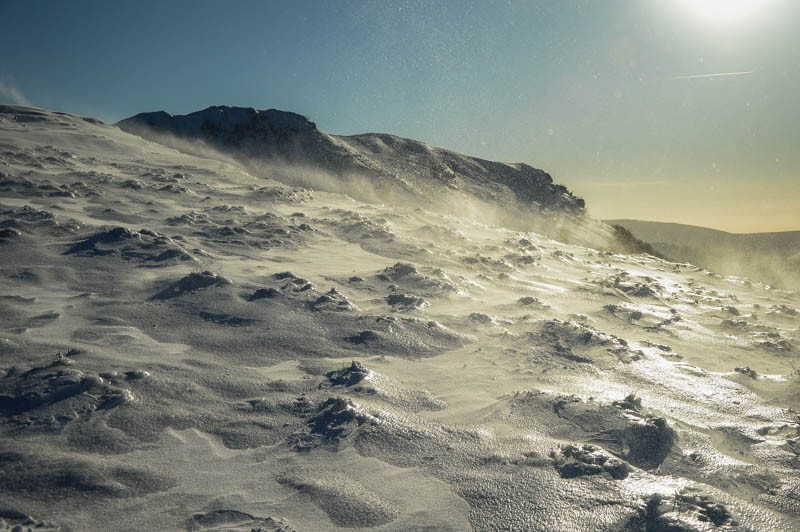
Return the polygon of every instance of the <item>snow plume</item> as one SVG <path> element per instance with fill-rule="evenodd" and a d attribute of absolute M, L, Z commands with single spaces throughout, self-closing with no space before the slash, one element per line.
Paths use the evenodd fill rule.
<path fill-rule="evenodd" d="M 566 213 L 557 209 L 542 209 L 536 204 L 526 204 L 512 199 L 502 202 L 480 198 L 461 190 L 429 188 L 425 190 L 401 179 L 391 180 L 372 174 L 367 170 L 343 170 L 338 172 L 310 163 L 291 161 L 275 156 L 270 158 L 237 156 L 216 147 L 201 139 L 187 139 L 164 132 L 155 132 L 151 129 L 145 133 L 147 138 L 182 152 L 203 158 L 222 161 L 241 167 L 251 175 L 280 182 L 286 185 L 337 194 L 343 194 L 356 201 L 376 205 L 390 205 L 404 209 L 418 209 L 468 219 L 488 227 L 502 227 L 515 231 L 539 233 L 557 241 L 600 249 L 614 250 L 617 246 L 613 232 L 607 225 L 585 216 Z M 127 127 L 136 134 L 136 128 Z"/>
<path fill-rule="evenodd" d="M 207 159 L 215 160 L 230 164 L 239 167 L 243 166 L 239 160 L 235 159 L 232 155 L 211 145 L 207 142 L 201 139 L 189 139 L 177 136 L 169 132 L 149 130 L 143 127 L 131 127 L 123 130 L 139 136 L 145 140 L 171 148 L 179 152 Z"/>
<path fill-rule="evenodd" d="M 355 200 L 373 204 L 381 204 L 408 205 L 415 199 L 412 193 L 400 184 L 388 183 L 384 181 L 370 178 L 369 174 L 352 171 L 348 172 L 334 173 L 329 170 L 310 164 L 290 162 L 276 158 L 268 160 L 253 158 L 241 164 L 251 172 L 260 177 L 273 179 L 288 185 L 302 187 L 320 191 L 344 194 Z"/>
<path fill-rule="evenodd" d="M 558 241 L 601 249 L 614 249 L 613 231 L 604 224 L 591 219 L 581 210 L 573 208 L 565 189 L 561 190 L 541 171 L 476 159 L 427 146 L 416 141 L 382 134 L 369 134 L 351 137 L 337 137 L 318 132 L 312 123 L 302 135 L 283 126 L 281 120 L 295 119 L 295 115 L 279 112 L 278 116 L 267 120 L 266 132 L 272 131 L 272 123 L 280 131 L 286 131 L 286 138 L 280 141 L 261 131 L 249 131 L 250 125 L 236 126 L 237 116 L 231 118 L 233 125 L 250 136 L 211 136 L 187 118 L 154 113 L 120 121 L 121 129 L 189 154 L 237 164 L 253 176 L 323 192 L 343 194 L 355 201 L 412 210 L 417 209 L 464 218 L 489 227 L 503 227 L 513 231 L 534 232 Z M 225 113 L 236 114 L 226 107 Z M 445 174 L 451 179 L 442 179 L 441 174 Z M 210 114 L 209 109 L 199 113 Z"/>
<path fill-rule="evenodd" d="M 327 192 L 344 194 L 356 201 L 379 205 L 390 205 L 403 209 L 422 209 L 426 211 L 467 219 L 488 227 L 505 228 L 515 231 L 538 233 L 558 241 L 601 249 L 612 248 L 613 232 L 604 224 L 584 216 L 567 214 L 558 210 L 542 210 L 536 205 L 527 205 L 513 200 L 503 203 L 483 199 L 459 190 L 419 190 L 400 180 L 393 182 L 370 175 L 368 171 L 333 172 L 325 168 L 274 159 L 268 160 L 255 158 L 239 162 L 252 174 L 291 185 Z"/>
<path fill-rule="evenodd" d="M 22 105 L 30 105 L 30 101 L 26 98 L 18 88 L 12 85 L 0 81 L 0 102 Z"/>

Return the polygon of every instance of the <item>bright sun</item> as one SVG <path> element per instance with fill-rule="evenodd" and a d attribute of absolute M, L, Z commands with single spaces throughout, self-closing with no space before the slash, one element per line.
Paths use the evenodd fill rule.
<path fill-rule="evenodd" d="M 744 19 L 760 10 L 768 0 L 682 0 L 687 8 L 699 15 L 712 21 L 721 22 L 726 22 Z"/>

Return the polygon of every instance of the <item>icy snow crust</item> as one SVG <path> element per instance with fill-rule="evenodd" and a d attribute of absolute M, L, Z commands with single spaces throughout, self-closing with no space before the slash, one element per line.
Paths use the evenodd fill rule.
<path fill-rule="evenodd" d="M 799 295 L 646 256 L 625 256 L 560 242 L 453 212 L 447 214 L 415 205 L 364 203 L 340 194 L 309 190 L 250 172 L 235 162 L 187 155 L 94 120 L 29 108 L 1 106 L 0 134 L 0 528 L 96 530 L 327 530 L 339 528 L 387 530 L 792 530 L 800 527 L 800 456 L 798 351 Z M 380 136 L 339 140 L 380 151 Z"/>

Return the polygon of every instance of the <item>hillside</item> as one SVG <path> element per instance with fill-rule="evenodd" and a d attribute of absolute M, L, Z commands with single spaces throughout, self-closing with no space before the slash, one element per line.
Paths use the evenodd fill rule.
<path fill-rule="evenodd" d="M 739 276 L 785 288 L 800 290 L 800 231 L 768 233 L 736 234 L 705 228 L 680 224 L 626 220 L 606 220 L 608 224 L 624 226 L 636 237 L 651 244 L 656 251 L 675 260 L 693 263 L 721 274 Z"/>
<path fill-rule="evenodd" d="M 202 157 L 144 139 L 98 120 L 26 107 L 0 107 L 0 530 L 452 530 L 617 531 L 796 530 L 800 528 L 799 295 L 646 255 L 624 255 L 554 240 L 538 232 L 514 229 L 476 212 L 443 211 L 414 203 L 366 202 L 345 194 L 296 185 L 302 170 L 257 168 L 208 149 Z M 389 163 L 412 148 L 370 146 L 376 137 L 346 140 L 359 153 L 386 152 L 368 160 Z M 453 166 L 461 157 L 430 149 Z"/>

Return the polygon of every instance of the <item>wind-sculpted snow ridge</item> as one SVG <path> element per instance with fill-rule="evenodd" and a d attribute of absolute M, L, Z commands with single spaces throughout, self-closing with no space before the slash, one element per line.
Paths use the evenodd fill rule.
<path fill-rule="evenodd" d="M 411 205 L 355 201 L 351 196 L 297 187 L 259 176 L 236 162 L 192 156 L 94 120 L 32 108 L 1 106 L 0 116 L 0 529 L 83 530 L 329 530 L 339 528 L 387 530 L 795 530 L 800 528 L 800 374 L 800 295 L 645 255 L 623 255 L 562 242 L 482 218 Z M 399 174 L 442 152 L 393 137 L 334 138 L 318 133 L 342 149 L 374 154 L 388 173 L 397 161 Z M 280 127 L 316 135 L 303 117 L 278 115 Z M 396 153 L 417 162 L 402 167 Z"/>
<path fill-rule="evenodd" d="M 584 201 L 575 197 L 563 186 L 553 183 L 551 176 L 541 170 L 522 164 L 507 164 L 483 160 L 428 146 L 421 142 L 385 134 L 366 134 L 351 136 L 334 136 L 319 131 L 314 123 L 299 114 L 271 109 L 262 111 L 249 108 L 213 106 L 187 115 L 171 115 L 165 112 L 142 113 L 121 121 L 117 125 L 123 130 L 154 140 L 192 150 L 186 141 L 200 141 L 210 147 L 229 154 L 253 168 L 272 163 L 288 163 L 328 172 L 338 177 L 325 187 L 320 180 L 312 181 L 318 188 L 340 191 L 354 175 L 368 178 L 368 186 L 378 197 L 415 199 L 421 203 L 427 203 L 426 194 L 462 190 L 477 199 L 510 203 L 513 199 L 525 205 L 574 214 L 582 213 Z"/>

